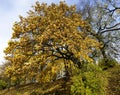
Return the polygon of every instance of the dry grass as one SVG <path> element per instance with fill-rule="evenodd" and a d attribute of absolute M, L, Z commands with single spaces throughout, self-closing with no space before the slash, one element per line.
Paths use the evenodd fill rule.
<path fill-rule="evenodd" d="M 117 66 L 108 70 L 107 72 L 109 72 L 109 76 L 108 79 L 109 83 L 108 88 L 108 95 L 120 95 L 120 65 L 118 66 Z"/>
<path fill-rule="evenodd" d="M 62 94 L 59 95 L 64 95 L 63 90 L 64 92 L 64 88 L 62 86 L 64 85 L 64 81 L 63 80 L 59 80 L 57 81 L 52 83 L 40 84 L 37 83 L 33 84 L 22 85 L 18 87 L 12 87 L 8 90 L 9 89 L 2 90 L 0 91 L 0 95 L 55 95 L 52 93 L 60 92 L 61 93 L 62 91 Z"/>

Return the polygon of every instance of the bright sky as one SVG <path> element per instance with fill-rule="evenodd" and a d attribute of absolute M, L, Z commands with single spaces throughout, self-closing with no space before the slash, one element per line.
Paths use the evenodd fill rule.
<path fill-rule="evenodd" d="M 25 16 L 27 11 L 31 9 L 31 6 L 35 4 L 36 1 L 43 2 L 45 2 L 49 4 L 52 2 L 57 3 L 59 3 L 59 1 L 66 1 L 67 4 L 77 4 L 79 0 L 0 0 L 0 63 L 1 65 L 3 61 L 4 63 L 4 55 L 3 51 L 7 45 L 8 42 L 11 37 L 12 33 L 12 27 L 14 22 L 19 20 L 19 15 Z"/>

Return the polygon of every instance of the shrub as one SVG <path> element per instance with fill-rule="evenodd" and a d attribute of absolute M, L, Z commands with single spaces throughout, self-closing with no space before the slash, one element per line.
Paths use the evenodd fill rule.
<path fill-rule="evenodd" d="M 72 77 L 72 81 L 74 81 L 72 85 L 71 86 L 71 91 L 72 95 L 84 95 L 84 91 L 85 89 L 83 81 L 81 75 L 80 74 L 77 76 Z"/>
<path fill-rule="evenodd" d="M 107 78 L 108 77 L 103 77 L 106 76 L 104 72 L 103 73 L 102 69 L 95 65 L 91 64 L 86 66 L 85 65 L 84 70 L 79 70 L 79 73 L 73 76 L 72 79 L 73 84 L 71 86 L 71 94 L 74 95 L 106 95 Z"/>
<path fill-rule="evenodd" d="M 0 90 L 5 89 L 7 87 L 7 83 L 5 81 L 1 80 L 0 81 Z"/>
<path fill-rule="evenodd" d="M 98 64 L 103 70 L 107 70 L 106 69 L 115 67 L 118 63 L 115 59 L 111 59 L 106 58 L 99 60 Z"/>

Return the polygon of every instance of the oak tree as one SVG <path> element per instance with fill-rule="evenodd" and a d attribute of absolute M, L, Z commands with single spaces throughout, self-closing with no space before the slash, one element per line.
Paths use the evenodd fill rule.
<path fill-rule="evenodd" d="M 33 6 L 33 10 L 30 10 L 27 17 L 24 17 L 20 16 L 20 21 L 14 23 L 13 28 L 13 33 L 11 39 L 8 43 L 8 47 L 4 51 L 6 55 L 5 56 L 6 60 L 10 62 L 12 64 L 6 68 L 6 74 L 13 80 L 19 80 L 23 79 L 32 81 L 33 82 L 37 80 L 38 81 L 50 81 L 54 79 L 58 73 L 62 68 L 62 64 L 64 64 L 64 68 L 68 70 L 66 66 L 72 64 L 73 67 L 76 66 L 80 69 L 82 66 L 82 61 L 92 62 L 92 60 L 90 56 L 94 50 L 99 49 L 100 45 L 100 43 L 93 37 L 89 35 L 87 31 L 91 31 L 91 26 L 84 20 L 82 20 L 82 18 L 76 11 L 76 7 L 74 6 L 68 6 L 65 2 L 61 2 L 58 4 L 51 3 L 53 4 L 49 5 L 48 5 L 44 3 L 41 4 L 37 1 L 35 6 Z M 62 60 L 62 62 L 58 61 Z M 70 65 L 69 68 L 71 68 Z"/>

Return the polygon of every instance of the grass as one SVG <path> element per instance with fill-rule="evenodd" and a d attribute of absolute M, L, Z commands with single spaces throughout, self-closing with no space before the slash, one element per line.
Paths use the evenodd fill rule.
<path fill-rule="evenodd" d="M 9 89 L 2 90 L 0 91 L 0 95 L 29 95 L 33 90 L 34 88 L 34 90 L 38 89 L 38 85 L 36 84 L 28 84 L 26 85 L 22 85 L 18 87 L 12 87 Z"/>
<path fill-rule="evenodd" d="M 109 83 L 108 88 L 108 95 L 120 95 L 120 65 L 118 66 L 117 66 L 113 68 L 108 69 L 107 72 L 109 72 L 109 76 L 108 79 Z"/>
<path fill-rule="evenodd" d="M 65 89 L 67 88 L 66 85 L 68 86 L 69 85 L 70 87 L 70 84 L 66 84 L 65 86 L 65 82 L 64 79 L 59 79 L 61 80 L 58 80 L 54 82 L 42 84 L 34 83 L 23 85 L 21 85 L 17 87 L 12 87 L 8 90 L 9 89 L 1 90 L 0 91 L 0 95 L 71 95 L 69 94 L 65 94 Z M 105 71 L 109 74 L 108 79 L 109 83 L 107 89 L 108 95 L 120 95 L 120 66 L 115 66 L 117 67 L 111 68 Z M 70 92 L 69 89 L 68 92 Z M 69 81 L 68 83 L 70 83 Z"/>
<path fill-rule="evenodd" d="M 57 92 L 62 93 L 64 92 L 64 88 L 61 87 L 64 85 L 64 81 L 63 80 L 59 80 L 57 81 L 52 83 L 40 84 L 36 83 L 30 84 L 22 85 L 18 87 L 12 87 L 8 90 L 9 89 L 2 90 L 0 91 L 0 95 L 55 95 L 52 93 L 59 93 Z M 61 94 L 59 95 L 63 95 L 65 94 Z"/>

